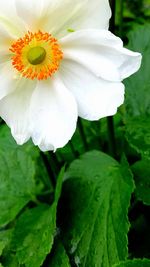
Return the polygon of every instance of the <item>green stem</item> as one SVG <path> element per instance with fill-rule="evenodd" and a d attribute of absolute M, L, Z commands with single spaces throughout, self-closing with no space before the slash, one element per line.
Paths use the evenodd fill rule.
<path fill-rule="evenodd" d="M 115 136 L 114 125 L 114 121 L 112 116 L 108 117 L 107 118 L 107 123 L 108 135 L 108 139 L 109 151 L 110 155 L 116 158 L 116 143 Z"/>
<path fill-rule="evenodd" d="M 49 153 L 55 165 L 56 174 L 58 175 L 61 167 L 62 167 L 62 166 L 57 156 L 57 152 L 51 152 Z"/>
<path fill-rule="evenodd" d="M 85 151 L 89 150 L 88 149 L 88 144 L 86 140 L 86 136 L 83 125 L 81 118 L 79 118 L 78 121 L 78 126 L 80 133 L 81 138 L 84 146 Z"/>
<path fill-rule="evenodd" d="M 46 153 L 41 152 L 41 155 L 45 165 L 50 178 L 53 186 L 54 188 L 56 184 L 56 176 L 53 166 L 53 164 L 50 159 L 51 159 L 48 154 L 47 156 Z"/>
<path fill-rule="evenodd" d="M 58 162 L 58 160 L 55 153 L 56 152 L 50 151 L 47 153 L 48 161 L 49 159 L 49 164 L 51 164 L 51 168 L 55 177 L 55 179 L 56 179 L 59 172 L 60 166 Z"/>
<path fill-rule="evenodd" d="M 112 16 L 110 22 L 110 31 L 114 33 L 115 33 L 115 22 L 116 8 L 116 0 L 109 0 L 110 2 L 110 4 L 112 12 Z"/>
<path fill-rule="evenodd" d="M 70 148 L 75 159 L 76 158 L 80 155 L 79 154 L 78 151 L 76 151 L 72 142 L 72 141 L 71 139 L 69 143 L 70 147 Z"/>
<path fill-rule="evenodd" d="M 123 0 L 120 0 L 120 10 L 119 14 L 120 12 L 119 17 L 119 35 L 122 39 L 123 35 L 123 13 L 124 9 Z"/>
<path fill-rule="evenodd" d="M 107 118 L 108 135 L 108 137 L 109 151 L 112 156 L 115 157 L 116 157 L 116 143 L 115 136 L 114 121 L 112 116 L 108 117 Z M 115 20 L 116 4 L 116 0 L 110 0 L 110 4 L 112 11 L 112 16 L 110 22 L 110 28 L 111 32 L 115 33 Z"/>
<path fill-rule="evenodd" d="M 38 195 L 41 196 L 50 195 L 52 192 L 52 190 L 48 190 L 43 192 L 42 192 Z"/>
<path fill-rule="evenodd" d="M 38 207 L 41 203 L 35 196 L 32 198 L 32 202 L 36 204 Z"/>

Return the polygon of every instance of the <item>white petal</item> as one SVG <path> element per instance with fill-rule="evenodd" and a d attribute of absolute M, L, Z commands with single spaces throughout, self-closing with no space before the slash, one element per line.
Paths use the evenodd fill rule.
<path fill-rule="evenodd" d="M 86 69 L 74 62 L 68 60 L 64 60 L 61 67 L 59 74 L 65 85 L 74 95 L 78 104 L 78 110 L 79 116 L 85 119 L 92 120 L 97 120 L 103 117 L 113 115 L 117 112 L 117 108 L 123 103 L 124 99 L 124 85 L 119 82 L 109 82 L 95 76 Z"/>
<path fill-rule="evenodd" d="M 27 1 L 25 0 L 16 0 L 17 5 L 16 5 L 18 13 L 24 20 L 29 26 L 35 29 L 35 27 L 40 27 L 41 30 L 45 29 L 44 30 L 52 33 L 58 37 L 66 35 L 68 29 L 72 29 L 77 30 L 85 28 L 95 28 L 108 29 L 109 20 L 111 15 L 111 12 L 108 0 L 78 0 L 74 1 L 66 0 L 36 0 L 36 5 L 34 0 Z M 39 22 L 35 26 L 35 20 Z"/>
<path fill-rule="evenodd" d="M 0 98 L 1 99 L 9 94 L 13 91 L 20 86 L 20 81 L 18 79 L 18 74 L 14 68 L 11 63 L 11 61 L 9 61 L 1 64 L 0 65 Z M 4 55 L 2 58 L 3 62 L 4 60 Z M 7 54 L 6 57 L 7 59 Z"/>
<path fill-rule="evenodd" d="M 61 39 L 60 41 L 64 54 L 64 58 L 68 59 L 73 60 L 81 64 L 97 76 L 109 81 L 121 81 L 135 72 L 139 69 L 141 62 L 141 54 L 134 52 L 124 48 L 121 39 L 120 39 L 108 31 L 102 30 L 82 30 L 73 33 Z"/>
<path fill-rule="evenodd" d="M 6 50 L 8 54 L 9 52 L 10 54 L 9 50 L 10 46 L 15 39 L 15 37 L 11 34 L 12 33 L 7 30 L 7 28 L 6 30 L 4 26 L 3 28 L 1 24 L 0 31 L 0 52 L 2 55 L 1 51 L 4 50 Z"/>
<path fill-rule="evenodd" d="M 35 87 L 35 82 L 23 78 L 18 82 L 16 90 L 1 100 L 0 101 L 0 115 L 5 121 L 11 129 L 11 132 L 14 138 L 18 144 L 22 144 L 26 142 L 30 137 L 31 132 L 31 128 L 29 122 L 29 111 L 31 96 Z"/>
<path fill-rule="evenodd" d="M 11 53 L 9 49 L 11 45 L 14 40 L 14 36 L 11 35 L 5 28 L 1 26 L 0 29 L 0 64 L 4 64 L 3 63 L 10 60 L 11 58 L 12 53 Z"/>
<path fill-rule="evenodd" d="M 32 97 L 31 114 L 31 119 L 34 126 L 32 130 L 32 136 L 34 144 L 39 146 L 42 151 L 52 150 L 56 150 L 56 149 L 64 146 L 71 138 L 76 128 L 77 116 L 77 106 L 74 98 L 72 95 L 56 77 L 50 80 L 50 79 L 45 82 L 39 82 L 37 87 Z"/>
<path fill-rule="evenodd" d="M 16 5 L 16 8 L 18 16 L 24 21 L 28 28 L 28 30 L 34 31 L 39 30 L 43 30 L 38 28 L 39 26 L 39 21 L 40 21 L 43 14 L 40 13 L 42 13 L 44 1 L 42 0 L 28 0 L 30 1 L 22 0 L 17 0 L 15 1 Z"/>
<path fill-rule="evenodd" d="M 6 1 L 0 0 L 0 6 L 1 6 L 0 10 L 0 14 L 4 14 L 2 15 L 5 16 L 9 18 L 9 16 L 10 18 L 12 14 L 16 15 L 15 2 L 15 0 L 8 0 Z"/>
<path fill-rule="evenodd" d="M 26 31 L 25 26 L 23 22 L 17 15 L 15 4 L 15 0 L 8 0 L 6 1 L 0 0 L 0 7 L 1 5 L 0 12 L 0 28 L 3 27 L 8 30 L 8 32 L 16 37 L 21 37 L 25 32 Z"/>

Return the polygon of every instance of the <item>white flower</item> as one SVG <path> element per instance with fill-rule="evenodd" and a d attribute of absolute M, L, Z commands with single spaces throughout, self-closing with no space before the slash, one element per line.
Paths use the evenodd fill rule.
<path fill-rule="evenodd" d="M 0 0 L 1 7 L 0 12 L 0 115 L 6 122 L 11 129 L 12 134 L 18 144 L 23 144 L 31 137 L 35 145 L 38 145 L 41 150 L 54 150 L 65 145 L 72 136 L 75 130 L 78 116 L 90 120 L 97 120 L 103 117 L 115 114 L 118 108 L 124 101 L 124 86 L 121 81 L 138 70 L 141 62 L 141 55 L 130 51 L 124 48 L 121 40 L 108 31 L 109 21 L 111 14 L 108 0 L 26 0 Z"/>

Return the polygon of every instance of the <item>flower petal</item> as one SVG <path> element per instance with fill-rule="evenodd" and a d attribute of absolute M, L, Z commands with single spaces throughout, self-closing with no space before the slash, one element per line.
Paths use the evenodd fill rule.
<path fill-rule="evenodd" d="M 13 67 L 10 61 L 6 62 L 5 61 L 8 59 L 6 54 L 6 59 L 3 54 L 2 60 L 3 62 L 1 62 L 0 67 L 1 68 L 0 75 L 0 100 L 9 94 L 13 91 L 20 86 L 20 82 L 17 75 L 16 71 Z"/>
<path fill-rule="evenodd" d="M 0 27 L 0 52 L 2 55 L 1 51 L 4 50 L 2 51 L 6 50 L 8 54 L 9 51 L 9 48 L 11 44 L 14 40 L 14 36 L 3 27 Z"/>
<path fill-rule="evenodd" d="M 22 0 L 15 0 L 16 8 L 18 16 L 23 20 L 28 28 L 28 30 L 35 31 L 40 29 L 41 30 L 43 29 L 38 28 L 39 24 L 39 22 L 41 19 L 41 15 L 43 8 L 44 0 L 36 0 L 36 3 L 35 0 L 28 0 L 30 1 Z M 49 1 L 45 0 L 45 4 L 47 2 Z M 48 7 L 48 2 L 47 5 Z"/>
<path fill-rule="evenodd" d="M 138 70 L 141 64 L 141 54 L 131 51 L 127 49 L 123 48 L 123 44 L 121 40 L 110 32 L 103 30 L 82 30 L 73 33 L 61 39 L 60 41 L 64 54 L 64 58 L 68 59 L 73 60 L 81 64 L 97 76 L 109 81 L 121 81 L 125 78 L 129 76 Z"/>
<path fill-rule="evenodd" d="M 77 111 L 77 106 L 74 98 L 70 92 L 66 89 L 60 80 L 54 77 L 54 79 L 48 80 L 44 82 L 38 84 L 38 86 L 35 91 L 32 97 L 31 112 L 31 119 L 34 126 L 32 130 L 32 137 L 34 144 L 39 146 L 42 151 L 52 150 L 56 150 L 56 149 L 64 146 L 71 138 L 76 128 L 77 116 L 78 116 Z"/>
<path fill-rule="evenodd" d="M 108 29 L 110 16 L 111 16 L 111 11 L 108 0 L 77 0 L 73 2 L 69 0 L 36 0 L 36 6 L 35 4 L 35 0 L 25 1 L 27 0 L 16 0 L 16 5 L 19 16 L 27 23 L 29 27 L 35 28 L 35 26 L 39 29 L 47 31 L 52 33 L 57 37 L 63 36 L 67 34 L 68 29 L 72 29 L 77 30 L 85 28 L 95 28 Z M 39 23 L 35 25 L 35 20 Z"/>
<path fill-rule="evenodd" d="M 18 81 L 16 90 L 4 98 L 0 100 L 0 115 L 5 121 L 11 129 L 11 132 L 14 138 L 18 144 L 22 144 L 26 142 L 30 137 L 31 132 L 31 128 L 29 122 L 29 109 L 31 96 L 35 87 L 35 82 L 23 78 L 19 81 Z"/>
<path fill-rule="evenodd" d="M 1 5 L 0 12 L 0 28 L 4 27 L 11 35 L 13 35 L 18 38 L 25 33 L 26 29 L 25 28 L 25 24 L 24 26 L 23 20 L 20 19 L 17 15 L 15 4 L 15 0 L 8 0 L 6 1 L 0 0 L 0 7 Z"/>
<path fill-rule="evenodd" d="M 78 110 L 79 116 L 85 119 L 92 120 L 97 120 L 103 117 L 113 115 L 117 112 L 117 108 L 123 103 L 124 99 L 124 85 L 118 81 L 118 83 L 106 81 L 102 79 L 95 76 L 85 68 L 81 65 L 69 60 L 64 60 L 61 67 L 59 74 L 65 85 L 73 94 L 78 104 Z"/>
<path fill-rule="evenodd" d="M 1 17 L 0 15 L 0 64 L 4 64 L 2 63 L 9 61 L 10 61 L 12 56 L 12 52 L 9 50 L 12 44 L 16 39 L 17 34 L 19 37 L 19 33 L 17 29 L 13 24 L 11 21 L 4 17 Z M 7 72 L 9 71 L 10 73 L 10 69 L 13 67 L 8 66 L 8 68 Z M 1 65 L 1 72 L 0 72 L 2 75 L 2 68 L 3 66 Z M 13 75 L 14 77 L 14 74 Z"/>
<path fill-rule="evenodd" d="M 11 17 L 12 13 L 16 15 L 15 2 L 15 0 L 8 0 L 6 1 L 0 0 L 0 6 L 1 6 L 0 10 L 0 14 L 3 14 L 3 16 L 10 17 Z"/>

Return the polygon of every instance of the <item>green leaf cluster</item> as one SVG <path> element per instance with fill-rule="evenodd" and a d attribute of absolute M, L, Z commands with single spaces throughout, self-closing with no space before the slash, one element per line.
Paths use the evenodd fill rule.
<path fill-rule="evenodd" d="M 149 165 L 150 155 L 150 77 L 149 73 L 150 65 L 150 45 L 149 47 L 150 39 L 150 24 L 146 24 L 148 25 L 138 27 L 130 33 L 129 38 L 130 36 L 129 48 L 133 50 L 141 52 L 143 57 L 142 62 L 142 66 L 136 75 L 131 76 L 131 77 L 125 81 L 126 87 L 126 91 L 125 112 L 124 116 L 125 128 L 125 132 L 126 138 L 130 147 L 134 149 L 135 153 L 137 153 L 139 160 L 133 166 L 133 172 L 135 177 L 136 189 L 136 197 L 144 203 L 149 205 L 150 185 Z"/>
<path fill-rule="evenodd" d="M 41 194 L 45 184 L 39 185 L 36 181 L 37 174 L 35 166 L 38 155 L 37 152 L 27 153 L 33 148 L 31 144 L 26 145 L 29 147 L 21 148 L 12 143 L 12 154 L 0 151 L 3 155 L 2 160 L 4 162 L 1 169 L 2 173 L 1 177 L 8 178 L 1 180 L 1 192 L 7 192 L 6 181 L 10 179 L 15 180 L 15 199 L 11 208 L 11 212 L 7 209 L 3 209 L 1 213 L 2 220 L 1 221 L 0 242 L 1 264 L 5 267 L 32 267 L 49 266 L 53 267 L 57 266 L 64 267 L 78 266 L 91 267 L 97 266 L 110 267 L 127 260 L 128 254 L 128 240 L 127 235 L 129 230 L 128 211 L 130 204 L 131 195 L 134 189 L 133 177 L 130 169 L 125 157 L 123 157 L 120 164 L 115 160 L 103 152 L 93 151 L 86 153 L 79 159 L 74 160 L 68 169 L 65 173 L 63 168 L 58 177 L 55 190 L 51 189 L 53 192 L 53 199 L 48 203 L 42 202 L 38 194 Z M 5 126 L 2 132 L 6 134 L 0 138 L 8 138 L 8 132 Z M 7 208 L 9 203 L 12 203 L 12 197 L 8 197 L 8 201 L 5 202 Z M 11 167 L 11 176 L 3 174 L 4 169 L 8 174 Z M 11 195 L 13 191 L 11 185 L 9 188 Z M 7 163 L 8 161 L 7 156 L 11 162 L 11 166 Z M 30 165 L 30 171 L 24 171 Z M 58 207 L 58 201 L 61 194 L 61 199 Z M 64 177 L 63 188 L 62 187 L 62 180 Z M 20 179 L 18 183 L 17 174 Z M 14 204 L 20 202 L 19 206 Z M 124 266 L 128 266 L 126 261 Z M 18 155 L 17 159 L 14 155 Z M 21 190 L 20 186 L 24 187 Z"/>

